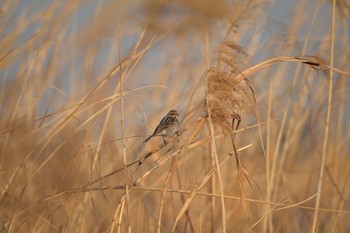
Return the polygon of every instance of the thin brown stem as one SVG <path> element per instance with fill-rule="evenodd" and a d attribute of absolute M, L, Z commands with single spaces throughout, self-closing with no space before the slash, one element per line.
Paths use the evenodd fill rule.
<path fill-rule="evenodd" d="M 323 144 L 322 157 L 321 163 L 320 172 L 318 183 L 317 194 L 315 208 L 315 212 L 313 220 L 312 229 L 311 233 L 316 233 L 317 231 L 318 216 L 321 197 L 322 188 L 323 182 L 323 178 L 325 167 L 327 153 L 328 145 L 329 132 L 331 117 L 332 100 L 333 92 L 333 71 L 334 70 L 330 69 L 328 81 L 328 94 L 327 113 L 325 125 L 325 132 Z M 335 31 L 336 23 L 335 25 L 336 10 L 337 6 L 336 5 L 336 0 L 332 0 L 332 20 L 331 29 L 330 52 L 330 67 L 333 67 L 334 61 L 334 49 Z"/>

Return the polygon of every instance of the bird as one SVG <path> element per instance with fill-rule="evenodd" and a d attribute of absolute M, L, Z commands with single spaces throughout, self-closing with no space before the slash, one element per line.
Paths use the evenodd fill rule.
<path fill-rule="evenodd" d="M 144 142 L 145 143 L 151 139 L 153 137 L 158 136 L 162 136 L 163 138 L 164 144 L 167 144 L 165 140 L 165 136 L 168 136 L 174 132 L 174 131 L 177 127 L 179 123 L 178 118 L 177 118 L 179 115 L 177 111 L 175 110 L 170 110 L 167 114 L 160 122 L 154 131 L 152 135 L 147 138 Z"/>

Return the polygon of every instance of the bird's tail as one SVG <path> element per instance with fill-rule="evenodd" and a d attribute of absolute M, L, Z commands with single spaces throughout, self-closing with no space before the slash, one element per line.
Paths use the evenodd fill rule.
<path fill-rule="evenodd" d="M 143 143 L 145 143 L 149 141 L 154 135 L 152 135 L 148 137 Z"/>

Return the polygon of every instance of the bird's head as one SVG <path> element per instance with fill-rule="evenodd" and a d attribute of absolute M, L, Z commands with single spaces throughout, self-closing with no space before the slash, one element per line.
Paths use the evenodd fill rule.
<path fill-rule="evenodd" d="M 169 116 L 174 117 L 179 116 L 178 112 L 175 110 L 170 110 L 168 114 Z"/>

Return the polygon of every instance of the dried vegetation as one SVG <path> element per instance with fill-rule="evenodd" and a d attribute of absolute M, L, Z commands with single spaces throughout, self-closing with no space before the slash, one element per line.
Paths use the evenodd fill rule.
<path fill-rule="evenodd" d="M 1 1 L 0 9 L 0 232 L 272 232 L 350 232 L 349 179 L 350 175 L 349 86 L 349 5 L 343 0 L 330 2 L 314 1 L 290 1 L 290 9 L 257 0 L 241 1 L 212 0 L 164 1 L 153 0 L 140 2 L 119 1 Z M 164 146 L 162 138 L 154 138 L 147 144 L 142 143 L 169 109 L 178 109 L 181 121 L 178 131 Z"/>

